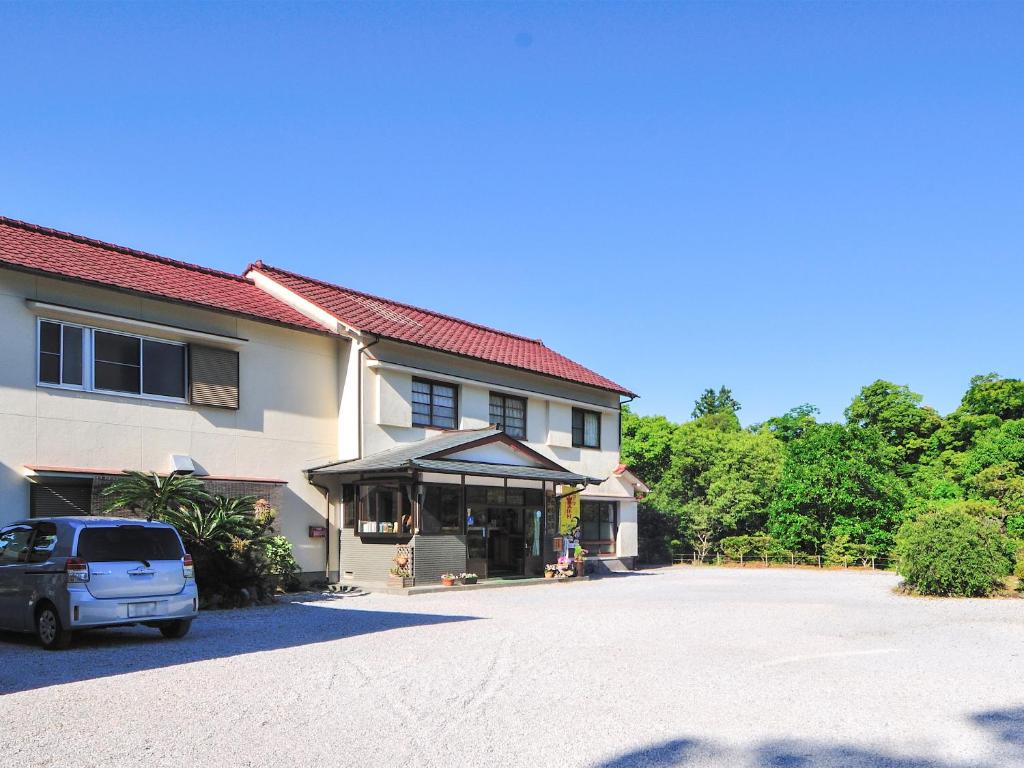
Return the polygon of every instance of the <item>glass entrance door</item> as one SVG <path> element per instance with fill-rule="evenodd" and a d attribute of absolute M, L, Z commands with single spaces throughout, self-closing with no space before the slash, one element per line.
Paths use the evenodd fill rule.
<path fill-rule="evenodd" d="M 523 575 L 525 566 L 524 558 L 525 554 L 524 517 L 523 510 L 515 508 L 489 508 L 488 513 L 488 574 L 493 575 Z"/>

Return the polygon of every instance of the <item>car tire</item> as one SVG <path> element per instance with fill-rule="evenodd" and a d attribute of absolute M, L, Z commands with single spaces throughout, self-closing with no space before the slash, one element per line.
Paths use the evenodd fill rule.
<path fill-rule="evenodd" d="M 180 619 L 168 622 L 160 626 L 160 631 L 165 638 L 180 639 L 187 635 L 190 629 L 192 621 L 189 619 Z"/>
<path fill-rule="evenodd" d="M 36 613 L 36 635 L 43 648 L 49 650 L 62 650 L 68 648 L 72 640 L 72 631 L 64 628 L 57 609 L 52 604 L 44 604 Z"/>

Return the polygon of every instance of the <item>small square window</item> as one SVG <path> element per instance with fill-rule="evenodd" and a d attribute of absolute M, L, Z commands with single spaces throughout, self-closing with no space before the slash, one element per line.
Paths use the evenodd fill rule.
<path fill-rule="evenodd" d="M 574 408 L 572 412 L 572 443 L 574 447 L 579 447 L 599 449 L 601 442 L 601 415 L 596 412 Z"/>

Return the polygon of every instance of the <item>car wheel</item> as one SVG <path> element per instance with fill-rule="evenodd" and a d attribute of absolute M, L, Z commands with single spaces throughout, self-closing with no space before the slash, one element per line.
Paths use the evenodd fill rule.
<path fill-rule="evenodd" d="M 38 611 L 36 619 L 36 634 L 43 648 L 49 650 L 60 650 L 68 648 L 72 639 L 72 632 L 64 628 L 56 608 L 47 604 Z"/>
<path fill-rule="evenodd" d="M 188 634 L 192 622 L 188 619 L 181 619 L 168 622 L 160 626 L 160 630 L 164 637 L 177 639 L 183 637 Z"/>

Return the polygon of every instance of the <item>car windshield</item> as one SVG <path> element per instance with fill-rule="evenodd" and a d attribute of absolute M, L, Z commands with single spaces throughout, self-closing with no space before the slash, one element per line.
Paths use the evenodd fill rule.
<path fill-rule="evenodd" d="M 80 533 L 78 543 L 78 556 L 88 561 L 101 562 L 107 561 L 168 560 L 181 559 L 184 554 L 179 540 L 175 532 L 168 528 L 147 527 L 134 525 L 86 528 Z"/>

